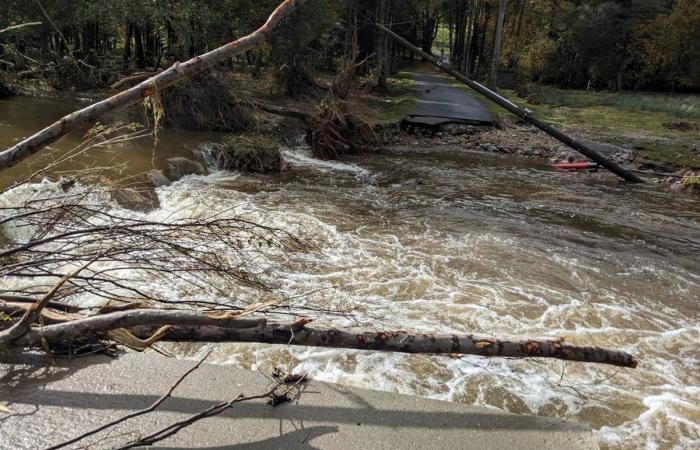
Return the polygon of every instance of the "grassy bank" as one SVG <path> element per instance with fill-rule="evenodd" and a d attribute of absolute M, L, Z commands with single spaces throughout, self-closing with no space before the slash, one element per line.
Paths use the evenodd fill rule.
<path fill-rule="evenodd" d="M 650 93 L 627 93 L 593 92 L 574 90 L 564 90 L 543 86 L 535 86 L 527 92 L 526 98 L 520 97 L 514 91 L 500 90 L 501 94 L 517 104 L 533 111 L 536 116 L 564 130 L 587 138 L 631 148 L 635 150 L 642 160 L 657 164 L 678 167 L 700 168 L 700 95 L 673 95 Z M 459 84 L 460 88 L 481 99 L 496 118 L 511 114 L 484 98 L 466 86 Z"/>
<path fill-rule="evenodd" d="M 395 75 L 388 78 L 387 82 L 389 89 L 389 93 L 378 93 L 368 89 L 357 90 L 348 100 L 349 105 L 355 114 L 362 118 L 372 125 L 389 125 L 398 123 L 413 110 L 419 98 L 412 75 L 411 71 L 400 71 Z"/>

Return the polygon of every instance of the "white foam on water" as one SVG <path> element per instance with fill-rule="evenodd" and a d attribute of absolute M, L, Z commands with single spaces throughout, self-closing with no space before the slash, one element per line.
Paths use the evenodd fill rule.
<path fill-rule="evenodd" d="M 573 343 L 620 348 L 639 356 L 643 364 L 635 370 L 549 361 L 487 359 L 475 357 L 456 358 L 256 345 L 222 345 L 213 360 L 265 371 L 277 364 L 289 370 L 306 371 L 315 379 L 527 413 L 566 418 L 591 423 L 602 446 L 618 448 L 690 448 L 700 442 L 700 379 L 697 349 L 700 343 L 698 318 L 660 298 L 669 295 L 699 295 L 698 275 L 670 264 L 655 262 L 651 256 L 629 260 L 607 251 L 604 258 L 565 248 L 555 250 L 497 228 L 442 229 L 439 221 L 384 218 L 355 227 L 339 226 L 356 219 L 344 203 L 331 204 L 286 201 L 286 190 L 243 193 L 226 186 L 239 175 L 219 172 L 208 176 L 191 176 L 157 190 L 162 208 L 144 214 L 113 207 L 116 214 L 139 214 L 157 221 L 204 217 L 217 213 L 243 218 L 286 230 L 314 244 L 316 248 L 285 258 L 283 254 L 252 262 L 278 282 L 284 295 L 308 294 L 295 301 L 299 305 L 351 311 L 356 321 L 336 316 L 320 317 L 318 324 L 472 334 L 497 338 L 564 338 Z M 371 172 L 357 165 L 313 160 L 299 151 L 284 150 L 286 159 L 314 170 L 347 172 L 366 179 Z M 46 182 L 17 189 L 0 196 L 0 206 L 15 204 L 26 198 L 57 191 L 57 185 Z M 368 202 L 384 202 L 382 189 L 363 189 Z M 27 238 L 29 230 L 3 228 L 5 233 L 18 240 Z M 152 289 L 167 295 L 167 288 L 151 280 Z M 258 292 L 241 293 L 254 302 Z M 327 196 L 351 194 L 328 192 Z M 424 201 L 416 197 L 415 206 Z"/>
<path fill-rule="evenodd" d="M 283 148 L 282 153 L 285 160 L 292 164 L 312 168 L 326 173 L 339 172 L 347 172 L 355 174 L 358 179 L 367 179 L 370 175 L 370 171 L 355 164 L 342 162 L 331 160 L 323 160 L 313 157 L 308 149 L 300 148 Z"/>

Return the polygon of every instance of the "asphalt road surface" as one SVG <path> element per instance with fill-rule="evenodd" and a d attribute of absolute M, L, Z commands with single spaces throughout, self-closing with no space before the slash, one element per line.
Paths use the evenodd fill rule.
<path fill-rule="evenodd" d="M 426 72 L 414 72 L 414 78 L 416 86 L 420 93 L 420 99 L 414 110 L 403 120 L 407 123 L 417 125 L 432 126 L 450 123 L 460 123 L 482 125 L 492 125 L 493 117 L 480 101 L 463 91 L 451 85 L 447 80 Z"/>

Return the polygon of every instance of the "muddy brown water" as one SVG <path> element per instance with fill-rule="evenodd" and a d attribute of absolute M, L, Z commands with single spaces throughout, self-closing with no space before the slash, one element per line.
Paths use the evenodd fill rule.
<path fill-rule="evenodd" d="M 249 217 L 288 229 L 317 244 L 315 249 L 277 267 L 274 274 L 286 294 L 310 293 L 307 297 L 330 308 L 356 307 L 357 320 L 365 327 L 468 333 L 492 337 L 564 337 L 571 342 L 621 348 L 638 356 L 642 362 L 637 370 L 546 361 L 435 357 L 250 345 L 217 345 L 214 360 L 265 371 L 276 365 L 307 371 L 317 379 L 498 408 L 516 412 L 561 417 L 591 424 L 603 448 L 690 448 L 700 446 L 700 197 L 673 193 L 655 184 L 627 185 L 606 177 L 551 172 L 539 161 L 451 150 L 405 146 L 331 162 L 314 160 L 303 147 L 283 150 L 291 169 L 279 175 L 251 176 L 222 172 L 189 177 L 157 190 L 162 205 L 154 217 L 173 211 L 194 217 L 223 211 L 235 204 Z M 145 138 L 102 150 L 76 162 L 76 166 L 122 161 L 135 173 L 163 166 L 168 157 L 189 155 L 202 142 L 220 137 L 212 134 L 163 131 L 154 152 L 153 142 Z M 0 101 L 0 145 L 4 146 L 71 111 L 77 102 L 52 99 L 14 99 Z M 11 184 L 26 167 L 0 173 L 0 184 Z M 203 349 L 184 346 L 171 349 L 190 357 Z M 55 146 L 64 149 L 77 144 L 80 138 L 67 138 Z M 16 198 L 4 193 L 0 205 Z"/>

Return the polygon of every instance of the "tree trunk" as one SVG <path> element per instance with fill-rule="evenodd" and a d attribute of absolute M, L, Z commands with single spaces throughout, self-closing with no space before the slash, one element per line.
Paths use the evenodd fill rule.
<path fill-rule="evenodd" d="M 122 66 L 124 70 L 127 70 L 129 66 L 129 62 L 131 57 L 131 42 L 132 38 L 133 26 L 131 23 L 127 23 L 125 29 L 125 42 L 123 55 L 122 60 Z"/>
<path fill-rule="evenodd" d="M 490 71 L 489 83 L 491 89 L 497 89 L 497 84 L 498 70 L 499 64 L 502 35 L 505 13 L 507 5 L 507 0 L 499 0 L 499 6 L 495 28 Z"/>
<path fill-rule="evenodd" d="M 143 32 L 140 26 L 135 25 L 134 28 L 135 46 L 137 67 L 140 69 L 146 69 L 146 63 L 143 38 Z"/>
<path fill-rule="evenodd" d="M 152 342 L 156 335 L 158 339 L 181 342 L 247 342 L 382 351 L 417 354 L 451 354 L 476 355 L 485 357 L 552 358 L 570 361 L 596 363 L 635 368 L 639 360 L 624 352 L 596 347 L 571 345 L 561 340 L 528 340 L 514 341 L 475 337 L 471 335 L 410 333 L 403 331 L 356 331 L 344 329 L 320 329 L 307 327 L 308 319 L 300 319 L 292 323 L 268 323 L 265 319 L 246 316 L 247 311 L 252 314 L 261 308 L 255 308 L 242 312 L 201 313 L 192 311 L 173 311 L 152 309 L 132 310 L 103 314 L 75 320 L 73 315 L 61 323 L 31 329 L 22 335 L 10 337 L 6 330 L 0 334 L 0 351 L 12 348 L 38 347 L 85 338 L 115 339 L 128 333 L 144 342 Z M 36 306 L 25 306 L 29 312 Z M 111 333 L 115 330 L 124 330 L 117 334 Z"/>
<path fill-rule="evenodd" d="M 214 342 L 248 342 L 383 351 L 418 354 L 451 354 L 476 355 L 488 357 L 539 358 L 553 358 L 572 361 L 606 364 L 633 368 L 637 366 L 639 360 L 624 352 L 588 346 L 574 346 L 559 340 L 535 340 L 509 341 L 474 337 L 470 335 L 442 334 L 416 334 L 399 331 L 384 332 L 370 331 L 356 332 L 338 329 L 314 329 L 307 327 L 298 327 L 293 324 L 271 324 L 253 328 L 233 329 L 207 326 L 203 327 L 184 326 L 172 328 L 163 340 Z M 136 332 L 137 337 L 146 338 L 152 335 L 154 329 L 144 329 Z"/>
<path fill-rule="evenodd" d="M 388 40 L 388 36 L 383 33 L 375 33 L 377 84 L 377 89 L 381 92 L 387 92 L 388 88 L 386 80 L 387 78 Z M 384 25 L 387 21 L 387 0 L 378 0 L 377 5 L 377 11 L 376 15 L 377 19 L 377 23 Z"/>

